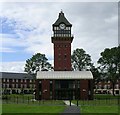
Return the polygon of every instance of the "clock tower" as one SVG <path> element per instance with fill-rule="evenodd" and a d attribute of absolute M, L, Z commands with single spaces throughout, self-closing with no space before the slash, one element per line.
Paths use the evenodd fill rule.
<path fill-rule="evenodd" d="M 54 45 L 54 71 L 71 71 L 72 67 L 71 69 L 71 44 L 73 40 L 73 35 L 72 37 L 71 30 L 72 24 L 70 24 L 70 23 L 65 17 L 63 12 L 61 11 L 59 14 L 58 18 L 54 24 L 52 25 L 53 33 L 53 37 L 52 35 L 51 40 Z"/>
<path fill-rule="evenodd" d="M 92 73 L 88 71 L 70 71 L 72 70 L 71 61 L 71 44 L 73 40 L 73 37 L 71 33 L 72 24 L 68 21 L 64 15 L 65 14 L 61 11 L 59 14 L 58 18 L 54 24 L 52 25 L 53 35 L 51 38 L 51 40 L 54 46 L 54 71 L 43 72 L 41 71 L 37 72 L 36 88 L 35 96 L 36 100 L 41 100 L 41 99 L 45 100 L 49 99 L 62 100 L 81 99 L 85 100 L 88 99 L 92 99 L 93 95 L 92 82 L 91 80 L 93 79 Z"/>

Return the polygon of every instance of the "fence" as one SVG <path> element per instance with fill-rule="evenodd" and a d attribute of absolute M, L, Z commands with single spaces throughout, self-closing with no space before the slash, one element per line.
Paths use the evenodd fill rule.
<path fill-rule="evenodd" d="M 24 104 L 30 104 L 45 105 L 64 105 L 64 102 L 61 100 L 40 100 L 36 101 L 34 98 L 34 95 L 3 95 L 2 98 L 2 103 L 9 103 Z M 114 105 L 116 106 L 120 104 L 120 98 L 103 98 L 105 99 L 101 98 L 96 98 L 93 100 L 77 100 L 79 101 L 75 100 L 71 100 L 71 102 L 77 105 L 88 106 L 99 106 L 103 105 L 106 106 L 110 105 Z"/>
<path fill-rule="evenodd" d="M 9 95 L 6 95 L 2 96 L 2 103 L 11 104 L 9 103 L 22 104 L 29 104 L 44 105 L 64 105 L 63 101 L 59 100 L 36 100 L 34 99 L 34 95 L 29 95 L 31 96 L 25 95 L 11 95 L 13 96 Z"/>

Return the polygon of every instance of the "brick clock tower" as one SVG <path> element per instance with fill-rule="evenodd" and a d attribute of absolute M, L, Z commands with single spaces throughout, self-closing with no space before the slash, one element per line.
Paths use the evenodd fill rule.
<path fill-rule="evenodd" d="M 73 40 L 73 36 L 71 34 L 71 30 L 72 24 L 70 24 L 68 20 L 65 17 L 63 12 L 61 11 L 59 14 L 59 16 L 56 22 L 52 25 L 53 27 L 53 36 L 51 38 L 52 42 L 54 45 L 54 71 L 71 71 L 72 67 L 71 69 L 71 44 Z"/>
<path fill-rule="evenodd" d="M 54 24 L 52 26 L 53 31 L 53 35 L 51 38 L 51 40 L 54 45 L 54 71 L 40 72 L 37 73 L 36 88 L 36 93 L 35 97 L 37 101 L 38 100 L 45 99 L 45 100 L 50 99 L 60 100 L 77 99 L 91 99 L 93 94 L 92 91 L 91 79 L 93 79 L 92 74 L 89 72 L 76 72 L 72 71 L 71 60 L 71 44 L 73 40 L 73 37 L 71 33 L 72 24 L 66 19 L 63 12 L 61 11 L 59 14 L 58 18 Z"/>

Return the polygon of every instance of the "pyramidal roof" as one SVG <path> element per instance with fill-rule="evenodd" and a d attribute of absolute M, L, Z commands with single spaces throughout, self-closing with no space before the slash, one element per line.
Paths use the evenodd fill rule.
<path fill-rule="evenodd" d="M 61 23 L 64 23 L 68 26 L 72 26 L 72 25 L 65 17 L 63 12 L 62 10 L 59 14 L 59 16 L 57 20 L 53 25 L 53 26 L 57 26 Z"/>

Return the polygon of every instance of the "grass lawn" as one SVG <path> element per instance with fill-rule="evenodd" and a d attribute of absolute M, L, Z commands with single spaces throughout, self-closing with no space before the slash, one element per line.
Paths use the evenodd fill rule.
<path fill-rule="evenodd" d="M 94 94 L 94 98 L 105 99 L 116 99 L 120 98 L 120 95 L 112 96 L 114 95 L 108 94 Z"/>
<path fill-rule="evenodd" d="M 80 107 L 81 113 L 118 113 L 118 106 L 82 106 Z"/>
<path fill-rule="evenodd" d="M 62 100 L 48 100 L 42 101 L 44 100 L 36 101 L 30 101 L 35 97 L 32 95 L 15 95 L 9 96 L 8 94 L 8 100 L 3 100 L 3 104 L 2 109 L 3 113 L 58 113 L 58 114 L 63 112 L 66 106 L 64 106 L 64 104 Z M 80 109 L 81 113 L 95 113 L 97 115 L 97 113 L 118 113 L 118 111 L 120 108 L 118 108 L 118 96 L 106 95 L 95 95 L 96 99 L 92 100 L 79 100 L 78 103 L 80 105 Z M 72 100 L 72 103 L 77 104 L 77 102 L 76 100 Z"/>
<path fill-rule="evenodd" d="M 117 106 L 118 104 L 118 100 L 116 99 L 102 100 L 104 99 L 100 100 L 102 99 L 98 100 L 80 100 L 79 99 L 78 104 L 82 106 L 82 105 L 85 106 L 83 105 L 88 106 L 110 106 L 108 105 Z M 77 101 L 75 100 L 73 100 L 72 103 L 77 104 Z"/>
<path fill-rule="evenodd" d="M 21 94 L 12 94 L 10 95 L 1 95 L 4 97 L 8 97 L 6 98 L 11 99 L 12 97 L 12 99 L 16 98 L 21 99 L 33 99 L 34 97 L 34 95 L 32 94 L 23 94 L 25 95 Z"/>
<path fill-rule="evenodd" d="M 117 107 L 119 107 L 118 104 L 118 99 L 112 98 L 113 99 L 109 99 L 105 100 L 107 99 L 102 99 L 88 100 L 79 100 L 78 103 L 79 104 L 81 113 L 96 113 L 95 115 L 97 115 L 97 113 L 114 113 L 117 114 L 119 112 L 120 112 L 119 110 L 120 108 Z M 72 103 L 77 104 L 77 101 L 76 100 L 72 100 Z"/>
<path fill-rule="evenodd" d="M 38 106 L 34 105 L 20 104 L 3 104 L 2 109 L 2 113 L 60 113 L 64 111 L 65 107 L 66 106 L 40 106 L 36 105 Z"/>

